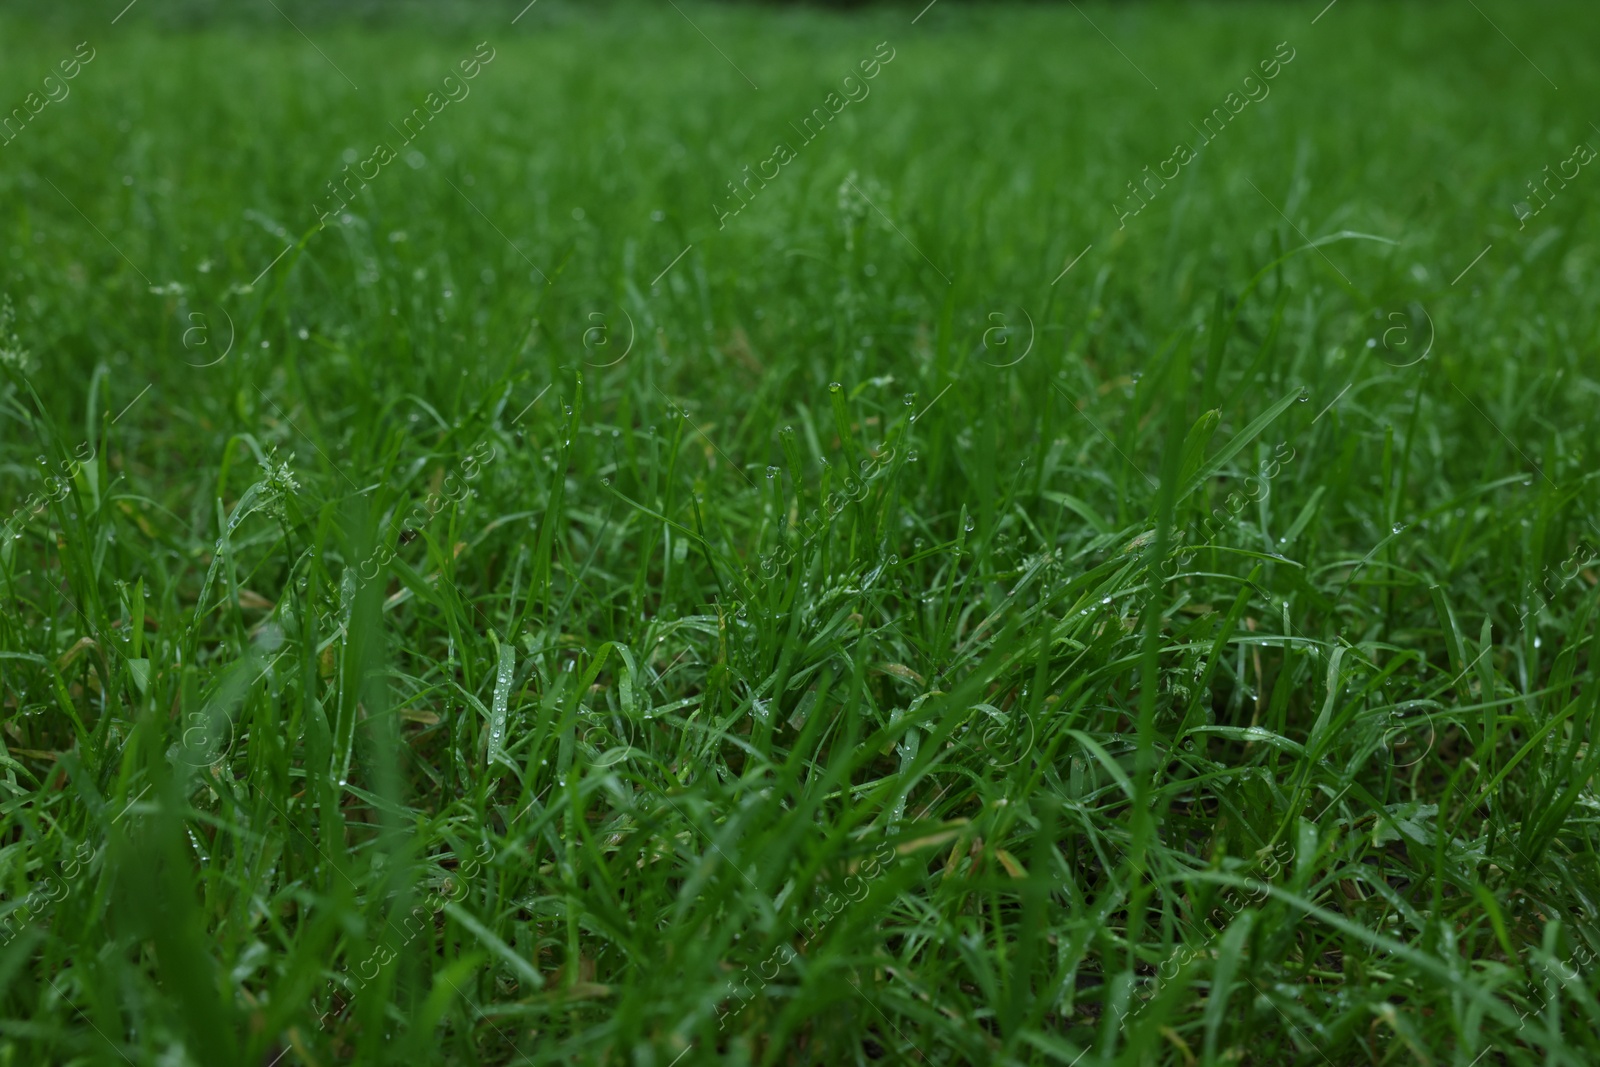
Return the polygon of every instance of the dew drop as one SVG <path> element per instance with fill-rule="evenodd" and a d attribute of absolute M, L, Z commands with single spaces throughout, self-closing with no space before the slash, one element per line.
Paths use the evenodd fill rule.
<path fill-rule="evenodd" d="M 919 461 L 919 454 L 914 450 L 913 450 L 908 453 L 907 458 L 908 462 L 914 463 Z"/>
<path fill-rule="evenodd" d="M 1301 392 L 1298 398 L 1299 402 L 1303 403 L 1309 401 L 1310 397 L 1309 390 L 1306 388 L 1302 388 Z"/>
<path fill-rule="evenodd" d="M 903 403 L 907 406 L 912 406 L 915 402 L 915 394 L 910 392 L 904 394 Z"/>
<path fill-rule="evenodd" d="M 838 382 L 831 382 L 828 387 L 830 392 L 835 393 L 841 392 L 842 384 Z"/>

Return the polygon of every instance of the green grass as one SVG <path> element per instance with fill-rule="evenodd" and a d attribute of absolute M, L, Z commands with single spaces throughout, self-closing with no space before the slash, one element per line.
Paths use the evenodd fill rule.
<path fill-rule="evenodd" d="M 700 7 L 489 6 L 375 28 L 310 17 L 178 29 L 153 1 L 0 25 L 0 105 L 10 111 L 86 39 L 95 58 L 0 151 L 0 286 L 16 307 L 0 338 L 0 716 L 0 1064 L 1453 1064 L 1585 1065 L 1599 1061 L 1596 619 L 1599 172 L 1585 165 L 1520 229 L 1514 203 L 1599 134 L 1593 5 L 1335 4 L 1261 4 L 969 7 L 952 2 L 852 13 Z M 484 40 L 495 57 L 322 229 L 317 205 Z M 1160 166 L 1283 40 L 1294 59 L 1134 216 L 1127 183 Z M 894 56 L 809 145 L 792 129 L 884 43 Z M 719 229 L 733 182 L 781 143 L 794 155 Z"/>

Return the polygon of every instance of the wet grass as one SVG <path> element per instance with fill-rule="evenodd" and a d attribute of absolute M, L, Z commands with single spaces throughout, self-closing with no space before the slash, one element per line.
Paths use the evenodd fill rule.
<path fill-rule="evenodd" d="M 29 115 L 0 153 L 0 286 L 15 304 L 0 335 L 0 776 L 0 1064 L 532 1063 L 1591 1064 L 1600 1056 L 1596 918 L 1596 271 L 1591 115 L 1599 18 L 1584 5 L 1232 5 L 897 9 L 850 14 L 695 7 L 588 12 L 554 3 L 376 30 L 323 19 L 181 30 L 149 0 L 131 10 L 0 23 L 0 103 Z M 94 57 L 50 86 L 84 39 Z"/>

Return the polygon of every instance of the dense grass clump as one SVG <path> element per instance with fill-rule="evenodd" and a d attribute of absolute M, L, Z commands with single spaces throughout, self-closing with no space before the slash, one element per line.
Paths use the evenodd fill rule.
<path fill-rule="evenodd" d="M 372 24 L 217 19 L 185 30 L 148 0 L 129 9 L 1 18 L 0 321 L 0 1064 L 1455 1064 L 1587 1065 L 1599 1061 L 1597 810 L 1597 192 L 1597 12 L 1582 3 L 933 6 L 860 11 L 520 3 Z"/>

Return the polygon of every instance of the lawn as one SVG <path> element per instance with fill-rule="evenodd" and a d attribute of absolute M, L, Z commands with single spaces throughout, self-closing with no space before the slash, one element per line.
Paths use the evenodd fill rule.
<path fill-rule="evenodd" d="M 285 0 L 222 13 L 178 0 L 56 8 L 20 0 L 0 32 L 0 1065 L 594 1064 L 1573 1065 L 1600 1063 L 1600 764 L 1597 239 L 1600 10 L 1579 2 L 914 4 L 835 10 L 747 5 L 475 2 L 356 18 Z"/>

